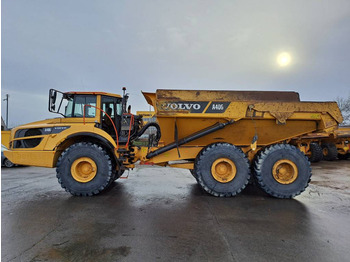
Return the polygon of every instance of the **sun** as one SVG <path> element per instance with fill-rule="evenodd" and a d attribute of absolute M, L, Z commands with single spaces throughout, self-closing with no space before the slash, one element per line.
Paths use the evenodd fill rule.
<path fill-rule="evenodd" d="M 290 65 L 291 61 L 291 55 L 288 53 L 286 52 L 282 52 L 284 53 L 280 53 L 277 57 L 277 64 L 281 67 L 285 67 L 289 65 Z"/>

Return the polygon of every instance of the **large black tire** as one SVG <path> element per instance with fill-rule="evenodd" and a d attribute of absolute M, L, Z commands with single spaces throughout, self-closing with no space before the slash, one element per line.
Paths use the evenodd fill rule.
<path fill-rule="evenodd" d="M 90 196 L 98 194 L 104 190 L 109 185 L 112 178 L 112 163 L 108 155 L 103 148 L 95 144 L 82 142 L 80 143 L 74 144 L 65 150 L 59 158 L 56 169 L 58 181 L 65 190 L 75 196 Z M 95 174 L 91 180 L 87 181 L 79 181 L 74 177 L 79 177 L 80 173 L 75 171 L 74 166 L 79 166 L 79 162 L 90 167 L 88 163 L 92 163 L 92 165 L 96 165 Z M 82 161 L 86 158 L 90 162 Z M 81 179 L 84 179 L 83 175 Z"/>
<path fill-rule="evenodd" d="M 116 181 L 118 179 L 124 174 L 125 170 L 119 170 L 121 171 L 117 170 L 116 169 L 115 174 L 113 180 L 114 181 Z"/>
<path fill-rule="evenodd" d="M 291 198 L 303 192 L 309 184 L 311 176 L 311 170 L 310 163 L 307 158 L 299 149 L 294 146 L 286 144 L 276 144 L 264 149 L 257 158 L 254 164 L 254 171 L 257 182 L 262 190 L 274 197 L 281 198 Z"/>
<path fill-rule="evenodd" d="M 208 146 L 202 150 L 196 158 L 195 167 L 195 173 L 201 187 L 209 194 L 219 197 L 229 197 L 234 196 L 242 191 L 248 183 L 250 176 L 249 164 L 245 155 L 239 148 L 227 143 L 217 143 Z M 213 174 L 213 167 L 215 171 L 216 166 L 227 170 L 227 180 L 224 174 L 221 176 L 224 178 L 218 179 L 218 174 Z"/>
<path fill-rule="evenodd" d="M 335 144 L 333 143 L 325 143 L 321 145 L 323 152 L 323 159 L 329 161 L 333 161 L 337 159 L 338 152 Z"/>
<path fill-rule="evenodd" d="M 321 161 L 323 158 L 323 153 L 322 148 L 319 144 L 315 143 L 310 143 L 310 153 L 311 153 L 309 157 L 309 161 L 313 163 L 315 163 Z"/>
<path fill-rule="evenodd" d="M 192 175 L 196 180 L 198 182 L 197 174 L 196 174 L 194 169 L 190 169 L 190 172 Z"/>
<path fill-rule="evenodd" d="M 350 153 L 344 154 L 339 154 L 338 152 L 338 159 L 342 160 L 346 160 L 350 158 Z"/>

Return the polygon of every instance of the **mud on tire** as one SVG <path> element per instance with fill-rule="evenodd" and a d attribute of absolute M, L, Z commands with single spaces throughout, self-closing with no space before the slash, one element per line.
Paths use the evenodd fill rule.
<path fill-rule="evenodd" d="M 307 158 L 299 149 L 294 146 L 286 144 L 276 144 L 263 149 L 255 161 L 254 166 L 254 174 L 261 189 L 273 197 L 282 198 L 291 198 L 303 192 L 309 184 L 311 176 L 311 170 L 310 163 Z M 280 171 L 281 178 L 279 178 L 279 173 Z"/>
<path fill-rule="evenodd" d="M 108 155 L 103 148 L 95 144 L 83 142 L 74 144 L 66 149 L 62 154 L 58 160 L 57 167 L 56 169 L 58 181 L 65 190 L 75 196 L 90 196 L 98 194 L 102 191 L 109 185 L 112 178 L 112 163 Z M 71 169 L 74 162 L 79 159 L 83 159 L 87 158 L 96 165 L 96 173 L 90 181 L 84 182 L 80 182 L 75 179 L 72 174 Z"/>

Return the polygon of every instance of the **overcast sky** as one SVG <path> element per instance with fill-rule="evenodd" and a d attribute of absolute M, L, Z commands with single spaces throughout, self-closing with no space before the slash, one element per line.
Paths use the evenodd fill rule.
<path fill-rule="evenodd" d="M 53 88 L 64 91 L 84 90 L 89 91 L 106 91 L 120 94 L 123 86 L 128 88 L 132 111 L 150 109 L 142 96 L 141 90 L 150 92 L 159 89 L 273 90 L 290 90 L 299 92 L 302 100 L 333 100 L 338 96 L 350 96 L 350 1 L 294 0 L 283 0 L 267 1 L 258 0 L 180 1 L 143 1 L 33 0 L 2 0 L 1 95 L 10 94 L 9 127 L 55 116 L 47 111 L 48 89 Z M 280 67 L 275 60 L 280 52 L 289 52 L 292 61 L 288 66 Z M 5 116 L 5 104 L 2 100 L 2 115 Z"/>

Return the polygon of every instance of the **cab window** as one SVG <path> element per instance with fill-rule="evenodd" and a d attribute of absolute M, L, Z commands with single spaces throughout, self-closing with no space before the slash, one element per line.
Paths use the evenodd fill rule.
<path fill-rule="evenodd" d="M 113 137 L 115 137 L 115 133 L 114 125 L 116 128 L 118 133 L 120 132 L 121 120 L 122 108 L 121 103 L 121 99 L 119 98 L 106 96 L 102 96 L 102 103 L 101 107 L 104 112 L 101 112 L 102 128 L 104 130 L 108 133 Z"/>
<path fill-rule="evenodd" d="M 85 106 L 85 117 L 95 117 L 96 115 L 96 96 L 94 95 L 75 95 L 69 99 L 67 104 L 65 108 L 65 116 L 68 117 L 83 117 L 84 111 L 84 106 Z M 84 105 L 89 105 L 93 106 L 95 107 L 86 106 Z"/>

